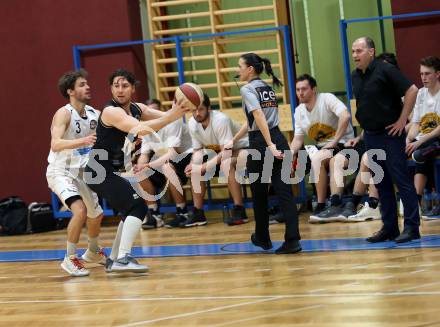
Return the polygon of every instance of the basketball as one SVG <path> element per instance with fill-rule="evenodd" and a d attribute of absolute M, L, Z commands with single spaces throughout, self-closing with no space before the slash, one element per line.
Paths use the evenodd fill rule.
<path fill-rule="evenodd" d="M 197 109 L 203 101 L 204 96 L 201 88 L 197 84 L 191 83 L 184 83 L 177 88 L 175 92 L 175 100 L 178 101 L 182 99 L 184 102 L 192 111 Z"/>

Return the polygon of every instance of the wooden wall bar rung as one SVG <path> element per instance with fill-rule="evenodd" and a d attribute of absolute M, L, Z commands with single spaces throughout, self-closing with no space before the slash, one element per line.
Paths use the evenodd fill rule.
<path fill-rule="evenodd" d="M 204 32 L 211 31 L 211 27 L 209 26 L 200 26 L 198 27 L 181 28 L 175 29 L 171 29 L 154 31 L 153 34 L 156 36 L 171 35 L 187 33 Z"/>
<path fill-rule="evenodd" d="M 258 11 L 273 10 L 275 6 L 271 5 L 266 5 L 268 6 L 251 6 L 244 8 L 236 8 L 232 9 L 220 10 L 214 11 L 214 14 L 217 15 L 238 14 L 239 13 L 246 13 Z"/>
<path fill-rule="evenodd" d="M 186 5 L 200 3 L 205 3 L 211 1 L 209 0 L 178 0 L 174 1 L 165 1 L 153 2 L 151 3 L 151 7 L 164 7 L 171 6 Z"/>
<path fill-rule="evenodd" d="M 204 75 L 209 75 L 217 73 L 215 69 L 207 69 L 205 70 L 204 70 L 184 71 L 184 76 Z M 161 78 L 179 77 L 178 76 L 178 72 L 165 72 L 167 73 L 161 73 L 157 75 Z"/>
<path fill-rule="evenodd" d="M 216 30 L 233 29 L 238 29 L 246 27 L 261 26 L 266 26 L 270 25 L 271 26 L 275 26 L 275 20 L 263 20 L 265 21 L 246 22 L 236 23 L 217 25 L 215 26 Z"/>
<path fill-rule="evenodd" d="M 175 15 L 161 16 L 153 17 L 152 20 L 156 22 L 166 21 L 175 20 L 192 18 L 205 17 L 209 17 L 209 13 L 203 12 L 199 12 L 195 13 L 191 13 Z"/>

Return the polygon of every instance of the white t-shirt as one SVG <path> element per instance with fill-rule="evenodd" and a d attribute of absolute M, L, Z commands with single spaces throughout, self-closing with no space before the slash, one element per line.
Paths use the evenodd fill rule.
<path fill-rule="evenodd" d="M 79 139 L 90 135 L 96 132 L 97 123 L 98 123 L 99 112 L 93 108 L 87 105 L 85 107 L 85 117 L 81 117 L 75 108 L 73 108 L 70 104 L 66 104 L 63 108 L 69 112 L 71 116 L 69 125 L 61 139 L 68 140 Z M 91 145 L 75 149 L 67 149 L 57 152 L 49 151 L 48 161 L 49 165 L 47 169 L 48 173 L 55 171 L 77 168 L 84 168 L 88 161 L 90 151 L 92 147 Z"/>
<path fill-rule="evenodd" d="M 427 88 L 423 86 L 418 92 L 413 115 L 412 122 L 421 124 L 420 125 L 419 133 L 416 137 L 417 141 L 423 135 L 430 133 L 433 130 L 440 124 L 440 90 L 435 95 L 431 95 Z"/>
<path fill-rule="evenodd" d="M 232 140 L 233 136 L 237 134 L 241 127 L 238 123 L 234 122 L 225 114 L 219 111 L 210 111 L 210 118 L 209 125 L 205 128 L 192 117 L 189 119 L 188 126 L 192 140 L 192 147 L 195 149 L 199 149 L 204 148 L 213 150 L 219 153 L 220 149 L 220 145 L 225 145 Z M 233 149 L 239 149 L 248 147 L 249 145 L 248 137 L 246 136 L 238 140 L 234 145 Z"/>
<path fill-rule="evenodd" d="M 157 153 L 166 152 L 170 148 L 176 148 L 177 153 L 192 152 L 192 142 L 191 137 L 189 133 L 188 127 L 179 119 L 165 126 L 159 130 L 155 133 L 149 134 L 142 138 L 142 145 L 141 152 L 145 153 L 151 150 L 155 151 Z"/>
<path fill-rule="evenodd" d="M 301 104 L 296 107 L 294 116 L 295 120 L 295 135 L 307 135 L 316 142 L 318 146 L 324 146 L 333 140 L 337 130 L 339 119 L 343 112 L 347 110 L 345 105 L 331 93 L 319 93 L 314 107 L 310 113 L 307 109 L 305 104 Z M 339 143 L 344 143 L 354 137 L 353 127 L 349 124 L 344 135 L 339 141 Z"/>

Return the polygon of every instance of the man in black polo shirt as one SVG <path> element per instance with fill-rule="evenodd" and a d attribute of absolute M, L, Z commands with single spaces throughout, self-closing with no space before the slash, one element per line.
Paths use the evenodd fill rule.
<path fill-rule="evenodd" d="M 352 49 L 352 55 L 356 68 L 352 73 L 353 90 L 357 103 L 356 117 L 364 131 L 364 139 L 367 150 L 376 149 L 385 151 L 387 160 L 378 160 L 377 163 L 382 167 L 384 174 L 383 178 L 377 185 L 381 206 L 383 226 L 380 230 L 366 240 L 371 243 L 394 240 L 398 243 L 406 242 L 420 238 L 419 227 L 420 221 L 417 195 L 406 165 L 405 142 L 405 127 L 409 115 L 414 106 L 418 90 L 416 86 L 405 77 L 394 65 L 375 59 L 375 48 L 373 40 L 367 37 L 362 37 L 353 42 Z M 393 183 L 397 185 L 404 207 L 404 230 L 400 235 L 397 216 L 397 205 Z M 404 95 L 404 104 L 400 99 Z M 369 161 L 373 157 L 369 155 Z"/>

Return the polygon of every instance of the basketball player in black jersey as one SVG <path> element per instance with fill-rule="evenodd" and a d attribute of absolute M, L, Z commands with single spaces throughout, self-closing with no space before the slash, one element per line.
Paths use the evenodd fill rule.
<path fill-rule="evenodd" d="M 127 139 L 135 144 L 138 136 L 142 136 L 158 130 L 169 123 L 182 117 L 189 109 L 183 106 L 180 102 L 174 103 L 171 109 L 165 113 L 152 109 L 141 103 L 131 102 L 135 91 L 136 80 L 133 74 L 125 70 L 121 69 L 112 73 L 109 79 L 113 99 L 104 108 L 99 118 L 96 133 L 97 139 L 89 158 L 88 164 L 86 168 L 86 180 L 91 189 L 99 195 L 109 201 L 110 205 L 124 217 L 119 225 L 110 256 L 106 265 L 106 272 L 144 272 L 148 270 L 146 266 L 138 263 L 131 255 L 131 249 L 141 227 L 142 222 L 148 210 L 142 198 L 136 192 L 128 180 L 120 176 L 119 172 L 123 172 L 125 168 L 123 147 Z"/>

